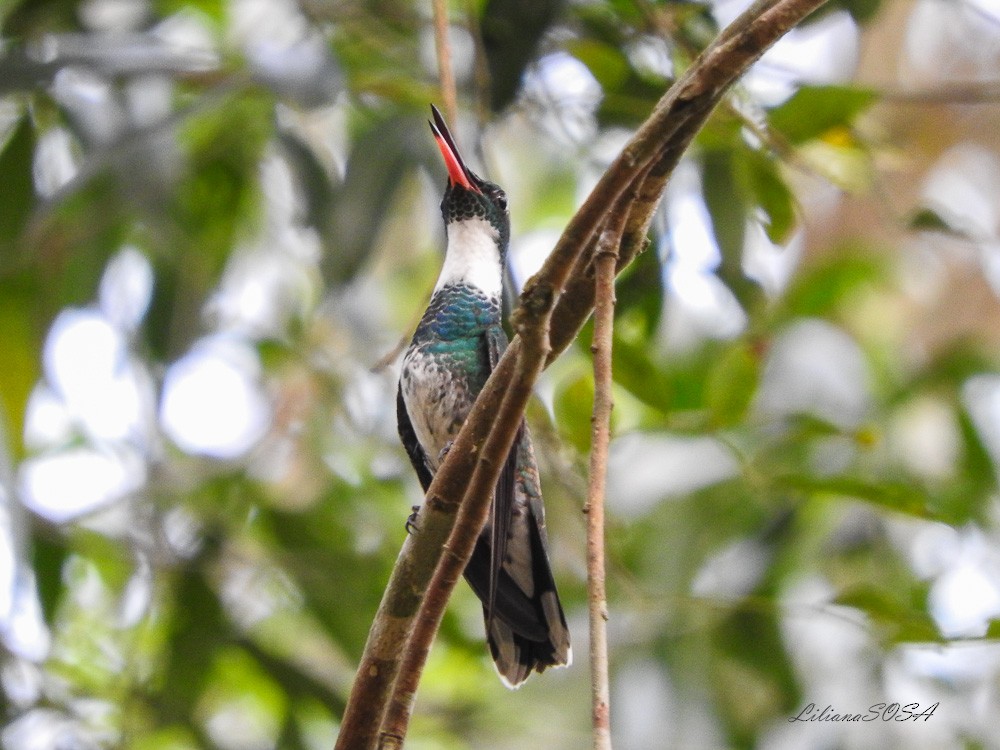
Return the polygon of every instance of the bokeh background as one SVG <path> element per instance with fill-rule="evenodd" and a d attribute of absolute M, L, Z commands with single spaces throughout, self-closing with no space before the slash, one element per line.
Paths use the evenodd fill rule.
<path fill-rule="evenodd" d="M 0 0 L 0 744 L 10 750 L 330 749 L 368 628 L 420 491 L 394 432 L 398 354 L 426 303 L 440 264 L 443 233 L 437 206 L 446 177 L 425 122 L 428 102 L 440 103 L 429 4 L 395 0 Z M 748 74 L 714 115 L 671 181 L 647 250 L 619 280 L 608 532 L 613 728 L 619 750 L 673 748 L 1000 747 L 1000 538 L 997 477 L 1000 446 L 1000 5 L 994 0 L 840 0 L 791 33 Z M 513 223 L 510 280 L 515 290 L 538 266 L 583 196 L 673 78 L 744 7 L 742 2 L 472 0 L 452 3 L 451 37 L 462 115 L 454 130 L 474 167 L 508 189 Z M 579 748 L 589 745 L 583 505 L 592 385 L 588 331 L 544 376 L 529 414 L 540 458 L 555 565 L 578 661 L 508 693 L 485 656 L 479 603 L 464 586 L 456 593 L 423 680 L 408 748 Z M 789 723 L 810 703 L 856 714 L 879 702 L 938 707 L 918 722 Z"/>

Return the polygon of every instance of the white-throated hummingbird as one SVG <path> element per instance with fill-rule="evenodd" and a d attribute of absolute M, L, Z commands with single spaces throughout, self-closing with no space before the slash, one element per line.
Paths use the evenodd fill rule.
<path fill-rule="evenodd" d="M 425 492 L 508 342 L 501 324 L 503 281 L 510 229 L 506 195 L 499 186 L 476 175 L 465 164 L 439 112 L 432 105 L 431 129 L 446 164 L 448 179 L 441 205 L 447 240 L 446 258 L 429 304 L 404 355 L 397 397 L 398 432 Z M 508 687 L 517 687 L 533 672 L 571 663 L 569 635 L 550 566 L 539 477 L 527 426 L 523 423 L 503 468 L 494 495 L 489 520 L 478 539 L 464 575 L 483 604 L 488 643 L 497 672 Z"/>

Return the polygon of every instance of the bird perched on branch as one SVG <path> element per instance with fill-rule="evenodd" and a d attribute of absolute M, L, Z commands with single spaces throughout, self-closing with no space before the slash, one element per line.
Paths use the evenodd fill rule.
<path fill-rule="evenodd" d="M 466 165 L 440 113 L 432 105 L 431 129 L 446 164 L 448 179 L 441 206 L 447 237 L 446 258 L 429 304 L 404 355 L 397 400 L 398 431 L 425 493 L 449 446 L 457 436 L 475 400 L 508 343 L 501 324 L 502 287 L 510 230 L 506 195 L 499 186 L 476 175 Z M 571 663 L 569 635 L 550 566 L 538 472 L 527 427 L 522 424 L 496 486 L 489 519 L 477 541 L 464 575 L 483 604 L 489 650 L 502 681 L 510 687 L 517 687 L 533 672 Z"/>

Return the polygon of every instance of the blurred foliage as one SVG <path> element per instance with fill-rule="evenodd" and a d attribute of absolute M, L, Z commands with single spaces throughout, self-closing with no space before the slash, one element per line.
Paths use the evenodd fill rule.
<path fill-rule="evenodd" d="M 419 491 L 394 433 L 395 357 L 423 307 L 440 264 L 439 190 L 445 176 L 422 119 L 438 94 L 425 3 L 11 1 L 0 4 L 0 546 L 3 748 L 331 748 L 359 655 Z M 993 201 L 1000 155 L 980 145 L 986 178 L 943 193 L 929 187 L 955 149 L 990 141 L 989 109 L 950 111 L 948 102 L 894 101 L 875 86 L 799 75 L 766 58 L 710 119 L 671 187 L 645 253 L 620 277 L 614 349 L 615 403 L 608 536 L 615 747 L 986 747 L 994 735 L 996 658 L 983 656 L 979 671 L 949 671 L 951 649 L 989 647 L 1000 631 L 996 466 L 1000 459 L 996 226 L 963 210 Z M 453 30 L 463 106 L 486 120 L 455 125 L 460 143 L 512 195 L 514 276 L 522 281 L 540 237 L 548 242 L 618 145 L 719 29 L 717 8 L 684 2 L 488 2 L 463 5 Z M 546 376 L 530 414 L 542 466 L 557 574 L 577 647 L 577 664 L 506 692 L 485 657 L 478 601 L 462 588 L 453 601 L 423 682 L 410 745 L 415 748 L 585 747 L 589 728 L 581 506 L 593 391 L 588 328 Z M 239 384 L 202 390 L 199 427 L 178 428 L 167 396 L 205 352 L 236 367 L 246 388 L 262 397 L 263 426 L 233 449 L 203 441 L 241 416 L 221 408 Z M 918 735 L 897 724 L 809 733 L 786 721 L 809 702 L 860 712 L 874 702 L 917 700 L 943 704 Z M 887 19 L 879 1 L 833 3 L 808 21 L 806 35 L 837 18 L 865 45 L 903 43 L 897 16 Z M 85 341 L 68 366 L 59 346 L 70 312 L 100 324 L 116 344 L 105 373 L 99 339 Z M 858 80 L 889 80 L 902 53 L 891 47 L 869 55 Z M 909 90 L 948 84 L 911 61 Z M 115 467 L 116 482 L 79 472 L 81 457 Z M 985 602 L 955 625 L 956 600 Z M 133 404 L 124 430 L 106 424 L 123 404 Z M 942 655 L 937 667 L 919 661 L 932 647 Z M 771 71 L 785 93 L 758 85 Z M 120 390 L 80 385 L 103 377 Z"/>

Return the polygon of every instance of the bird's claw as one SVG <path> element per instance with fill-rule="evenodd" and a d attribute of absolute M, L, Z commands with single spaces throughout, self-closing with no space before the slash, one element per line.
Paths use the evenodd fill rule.
<path fill-rule="evenodd" d="M 455 441 L 452 440 L 448 440 L 444 445 L 439 453 L 438 460 L 439 464 L 444 461 L 452 447 Z"/>
<path fill-rule="evenodd" d="M 407 534 L 411 534 L 416 530 L 418 530 L 417 519 L 419 513 L 420 507 L 419 505 L 414 505 L 411 509 L 412 511 L 406 520 L 405 527 Z"/>

